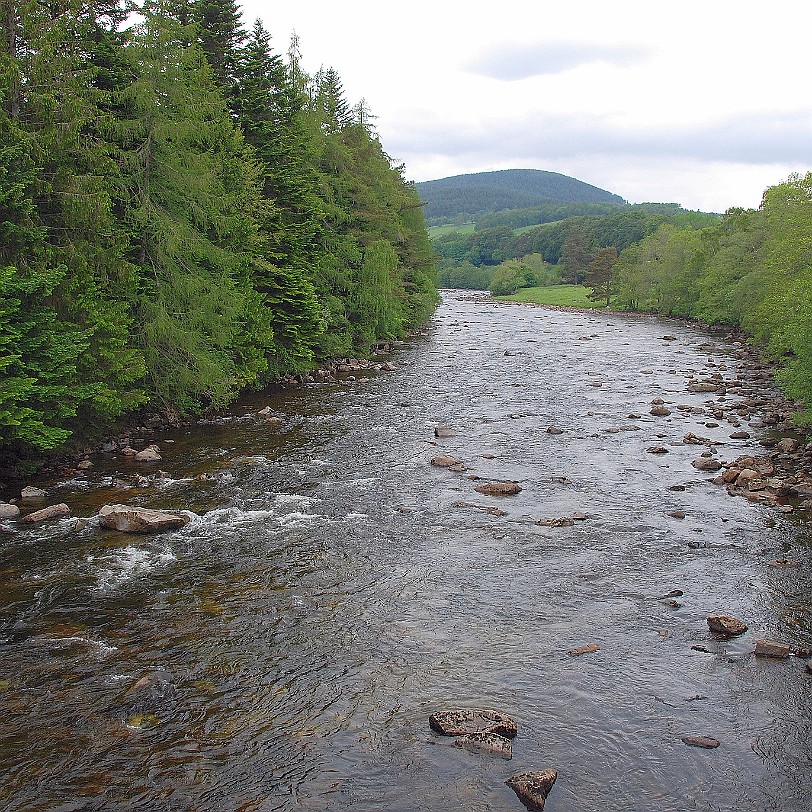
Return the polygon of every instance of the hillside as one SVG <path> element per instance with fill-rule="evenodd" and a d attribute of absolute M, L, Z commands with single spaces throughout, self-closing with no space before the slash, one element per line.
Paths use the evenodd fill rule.
<path fill-rule="evenodd" d="M 418 183 L 416 187 L 420 197 L 424 201 L 426 218 L 431 222 L 448 222 L 461 217 L 474 220 L 483 215 L 510 209 L 521 209 L 550 204 L 589 203 L 601 203 L 624 204 L 624 200 L 619 196 L 571 177 L 557 173 L 531 169 L 513 169 L 462 175 Z"/>

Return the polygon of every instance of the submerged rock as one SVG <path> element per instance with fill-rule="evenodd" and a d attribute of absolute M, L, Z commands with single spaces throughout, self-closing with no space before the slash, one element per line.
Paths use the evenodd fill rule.
<path fill-rule="evenodd" d="M 591 644 L 586 644 L 568 651 L 568 655 L 572 657 L 580 656 L 588 653 L 592 653 L 600 650 L 600 645 L 593 643 L 589 643 Z"/>
<path fill-rule="evenodd" d="M 512 776 L 506 783 L 514 791 L 525 807 L 533 812 L 539 812 L 544 809 L 545 802 L 557 778 L 557 771 L 553 769 L 547 769 L 540 771 L 531 771 L 519 773 Z"/>
<path fill-rule="evenodd" d="M 100 509 L 99 516 L 100 524 L 104 527 L 130 533 L 152 533 L 163 532 L 180 528 L 189 523 L 190 517 L 184 514 L 167 511 L 150 509 L 117 504 L 115 505 L 106 505 Z"/>
<path fill-rule="evenodd" d="M 470 733 L 457 738 L 454 744 L 470 752 L 493 754 L 508 760 L 512 759 L 512 743 L 510 739 L 502 735 L 495 733 Z"/>
<path fill-rule="evenodd" d="M 700 735 L 696 736 L 683 736 L 682 741 L 687 745 L 707 749 L 714 749 L 720 747 L 720 743 L 717 739 L 707 736 Z"/>
<path fill-rule="evenodd" d="M 564 516 L 566 517 L 549 518 L 541 519 L 536 522 L 536 525 L 552 527 L 570 527 L 574 525 L 575 521 L 575 517 Z"/>
<path fill-rule="evenodd" d="M 456 710 L 441 711 L 433 714 L 428 718 L 431 729 L 443 735 L 455 736 L 492 733 L 508 738 L 514 738 L 517 734 L 517 726 L 514 720 L 498 711 L 487 709 L 462 709 Z"/>

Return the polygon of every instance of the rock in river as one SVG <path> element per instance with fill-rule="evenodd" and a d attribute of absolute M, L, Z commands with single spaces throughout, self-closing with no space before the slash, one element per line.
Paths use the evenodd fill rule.
<path fill-rule="evenodd" d="M 435 731 L 444 735 L 455 736 L 477 734 L 494 733 L 507 738 L 514 738 L 517 733 L 517 726 L 515 721 L 509 717 L 497 711 L 488 709 L 463 709 L 443 711 L 432 714 L 429 718 L 430 727 Z"/>
<path fill-rule="evenodd" d="M 443 468 L 449 468 L 453 466 L 463 465 L 462 460 L 461 460 L 453 456 L 444 454 L 433 457 L 430 461 L 431 465 Z"/>
<path fill-rule="evenodd" d="M 693 467 L 700 471 L 711 472 L 719 470 L 722 466 L 721 462 L 715 458 L 705 457 L 700 457 L 691 462 Z"/>
<path fill-rule="evenodd" d="M 30 513 L 23 517 L 22 521 L 31 524 L 39 523 L 70 515 L 70 509 L 65 503 L 52 505 L 37 511 Z"/>
<path fill-rule="evenodd" d="M 683 736 L 682 741 L 687 745 L 707 749 L 714 749 L 720 747 L 720 743 L 717 739 L 707 736 L 700 735 L 696 736 Z"/>
<path fill-rule="evenodd" d="M 3 502 L 4 503 L 0 503 L 0 519 L 12 519 L 17 518 L 20 514 L 20 510 L 17 505 Z"/>
<path fill-rule="evenodd" d="M 151 444 L 141 451 L 137 452 L 134 456 L 134 459 L 140 462 L 152 462 L 161 461 L 162 459 L 160 452 L 159 446 L 155 444 Z"/>
<path fill-rule="evenodd" d="M 761 657 L 767 657 L 779 659 L 783 659 L 788 658 L 791 652 L 791 648 L 788 644 L 764 638 L 756 641 L 755 648 L 755 655 Z"/>
<path fill-rule="evenodd" d="M 177 529 L 186 525 L 190 520 L 188 515 L 162 510 L 155 510 L 139 507 L 117 504 L 115 505 L 106 505 L 100 509 L 99 516 L 100 524 L 104 527 L 130 533 L 155 533 Z"/>
<path fill-rule="evenodd" d="M 728 637 L 738 636 L 746 632 L 748 628 L 746 624 L 740 620 L 732 616 L 724 614 L 712 614 L 707 617 L 707 623 L 710 631 Z"/>
<path fill-rule="evenodd" d="M 493 482 L 478 486 L 474 489 L 480 493 L 495 496 L 505 496 L 518 494 L 523 489 L 516 482 Z"/>
<path fill-rule="evenodd" d="M 532 812 L 540 812 L 544 807 L 546 799 L 557 778 L 557 771 L 553 769 L 547 769 L 539 771 L 524 772 L 513 775 L 505 784 L 511 787 L 522 802 Z"/>
<path fill-rule="evenodd" d="M 507 760 L 512 759 L 512 743 L 510 739 L 497 733 L 471 733 L 457 738 L 454 744 L 470 752 L 485 753 L 499 756 Z"/>

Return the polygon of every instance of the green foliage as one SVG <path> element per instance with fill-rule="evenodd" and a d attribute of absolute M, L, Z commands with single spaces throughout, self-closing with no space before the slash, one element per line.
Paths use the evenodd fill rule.
<path fill-rule="evenodd" d="M 146 359 L 152 391 L 165 403 L 185 410 L 224 405 L 267 368 L 266 354 L 272 347 L 272 330 L 253 282 L 259 237 L 256 216 L 263 209 L 258 193 L 258 169 L 230 119 L 221 95 L 214 89 L 203 53 L 195 44 L 187 45 L 185 29 L 170 19 L 147 13 L 143 24 L 136 28 L 128 51 L 136 78 L 122 95 L 133 117 L 121 125 L 122 152 L 127 196 L 121 201 L 135 251 L 132 259 L 141 269 L 141 284 L 135 304 L 138 324 L 136 339 Z"/>
<path fill-rule="evenodd" d="M 514 230 L 559 221 L 578 216 L 605 216 L 616 212 L 620 204 L 616 202 L 579 202 L 577 203 L 553 203 L 529 208 L 511 209 L 481 216 L 477 219 L 476 226 L 477 230 L 487 228 L 506 226 Z"/>
<path fill-rule="evenodd" d="M 489 288 L 492 294 L 496 296 L 505 296 L 513 294 L 521 288 L 552 284 L 553 280 L 552 270 L 537 253 L 526 256 L 519 260 L 507 260 L 500 265 L 493 274 Z"/>
<path fill-rule="evenodd" d="M 311 80 L 302 72 L 297 43 L 292 42 L 287 66 L 270 48 L 270 37 L 259 21 L 248 36 L 234 0 L 146 0 L 133 27 L 123 25 L 131 7 L 118 0 L 52 5 L 24 0 L 4 7 L 0 29 L 0 453 L 7 458 L 60 447 L 77 429 L 87 433 L 146 403 L 187 412 L 222 406 L 243 388 L 311 367 L 317 358 L 367 351 L 378 340 L 399 337 L 428 318 L 437 302 L 434 257 L 418 193 L 386 155 L 373 130 L 374 116 L 363 100 L 350 108 L 337 73 L 330 68 Z"/>
<path fill-rule="evenodd" d="M 491 266 L 475 266 L 469 262 L 459 264 L 441 265 L 438 269 L 438 286 L 444 288 L 451 288 L 481 290 L 489 290 L 495 269 Z"/>
<path fill-rule="evenodd" d="M 583 284 L 591 289 L 588 298 L 592 301 L 601 301 L 605 299 L 605 303 L 608 308 L 614 289 L 614 270 L 618 257 L 616 249 L 612 246 L 598 250 L 588 267 Z"/>

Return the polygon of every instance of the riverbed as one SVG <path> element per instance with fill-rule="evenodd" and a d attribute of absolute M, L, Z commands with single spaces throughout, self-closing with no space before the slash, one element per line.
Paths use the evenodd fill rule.
<path fill-rule="evenodd" d="M 49 489 L 46 503 L 68 503 L 72 516 L 34 528 L 11 523 L 0 537 L 0 804 L 9 812 L 96 810 L 352 810 L 509 812 L 523 808 L 505 780 L 521 770 L 553 768 L 560 774 L 545 807 L 547 812 L 751 811 L 808 809 L 812 783 L 812 679 L 800 657 L 777 660 L 754 657 L 754 640 L 763 636 L 798 646 L 812 645 L 812 535 L 796 517 L 728 494 L 691 464 L 705 448 L 681 442 L 688 432 L 709 439 L 721 460 L 752 450 L 766 430 L 753 420 L 749 439 L 732 440 L 733 426 L 709 417 L 709 395 L 687 392 L 687 379 L 719 370 L 733 379 L 742 361 L 723 337 L 662 319 L 508 306 L 447 292 L 428 330 L 392 351 L 393 371 L 245 398 L 220 418 L 157 435 L 162 461 L 143 465 L 115 454 L 95 455 L 93 468 Z M 518 722 L 512 761 L 465 751 L 429 729 L 429 714 L 448 708 L 494 708 Z M 101 531 L 95 515 L 102 504 L 120 502 L 193 513 L 184 529 L 152 537 Z M 711 635 L 705 618 L 721 610 L 745 621 L 750 631 L 731 640 Z M 477 484 L 518 482 L 520 493 L 498 498 L 476 492 Z M 721 742 L 715 750 L 686 746 L 682 737 L 704 735 Z M 440 453 L 457 457 L 465 470 L 452 471 L 429 464 Z M 660 398 L 671 414 L 651 416 L 651 402 Z M 592 642 L 599 649 L 575 658 L 567 652 Z"/>

